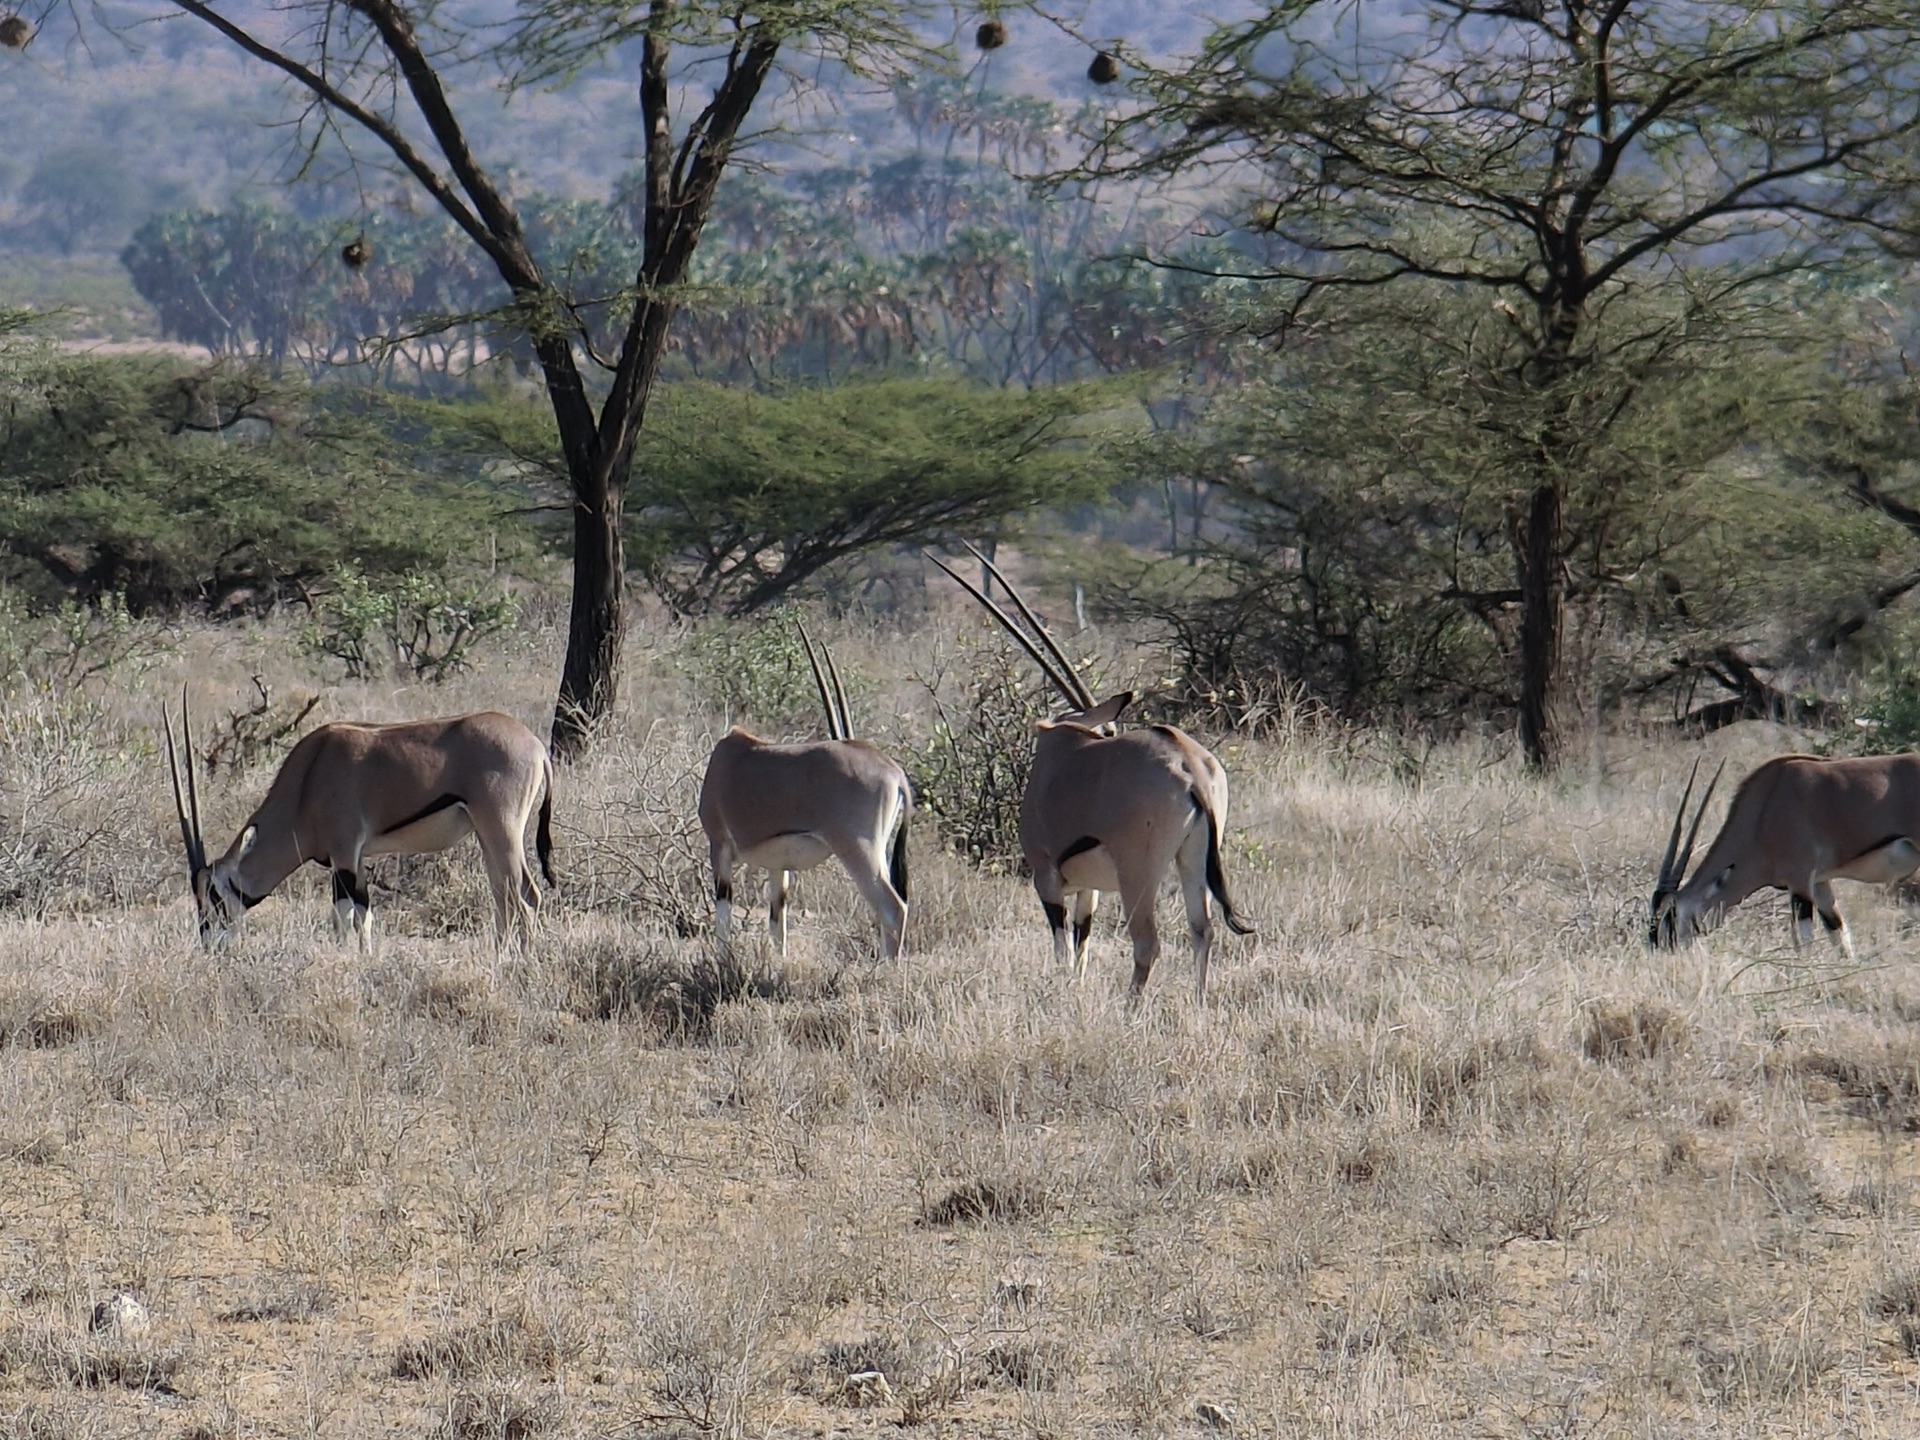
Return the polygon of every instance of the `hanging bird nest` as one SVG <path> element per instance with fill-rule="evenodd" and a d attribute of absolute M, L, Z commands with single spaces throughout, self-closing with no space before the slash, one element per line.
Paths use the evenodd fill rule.
<path fill-rule="evenodd" d="M 976 45 L 982 51 L 992 51 L 1002 47 L 1007 43 L 1008 32 L 1004 23 L 997 19 L 990 19 L 981 23 L 976 30 Z"/>
<path fill-rule="evenodd" d="M 7 14 L 0 22 L 0 44 L 10 49 L 19 50 L 25 47 L 33 35 L 33 29 L 29 22 L 17 14 Z"/>
<path fill-rule="evenodd" d="M 1119 79 L 1121 71 L 1119 60 L 1112 52 L 1102 50 L 1094 56 L 1088 68 L 1087 75 L 1092 82 L 1099 85 L 1108 85 Z"/>
<path fill-rule="evenodd" d="M 359 269 L 365 266 L 370 258 L 370 247 L 365 236 L 361 234 L 344 246 L 340 252 L 342 261 L 351 269 Z"/>

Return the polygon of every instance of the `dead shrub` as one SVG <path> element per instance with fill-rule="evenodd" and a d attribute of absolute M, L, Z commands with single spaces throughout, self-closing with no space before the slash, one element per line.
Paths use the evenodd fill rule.
<path fill-rule="evenodd" d="M 25 1138 L 0 1137 L 0 1162 L 8 1161 L 29 1165 L 46 1165 L 58 1160 L 65 1150 L 65 1140 L 51 1131 L 44 1131 Z"/>
<path fill-rule="evenodd" d="M 1852 1102 L 1851 1111 L 1883 1128 L 1910 1131 L 1920 1128 L 1920 1047 L 1907 1040 L 1863 1035 L 1847 1048 L 1789 1049 L 1781 1057 L 1769 1057 L 1769 1073 L 1785 1072 L 1806 1081 L 1823 1082 Z"/>
<path fill-rule="evenodd" d="M 1656 1001 L 1640 1000 L 1629 1003 L 1596 1000 L 1586 1007 L 1581 1039 L 1582 1050 L 1591 1061 L 1616 1064 L 1650 1059 L 1680 1049 L 1688 1038 L 1689 1028 L 1683 1015 Z"/>
<path fill-rule="evenodd" d="M 1065 1342 L 1053 1339 L 1018 1339 L 993 1344 L 981 1356 L 983 1376 L 1017 1389 L 1031 1391 L 1052 1391 L 1079 1372 L 1080 1359 L 1074 1348 Z"/>
<path fill-rule="evenodd" d="M 799 1048 L 824 1052 L 841 1052 L 850 1048 L 857 1032 L 855 1017 L 850 1008 L 842 1002 L 797 1005 L 781 1014 L 780 1025 L 788 1040 Z"/>
<path fill-rule="evenodd" d="M 457 1391 L 450 1397 L 440 1432 L 448 1440 L 535 1440 L 560 1428 L 564 1420 L 563 1404 L 556 1396 L 529 1391 L 523 1386 L 509 1385 Z"/>
<path fill-rule="evenodd" d="M 330 1311 L 335 1303 L 332 1293 L 323 1284 L 307 1283 L 292 1288 L 270 1299 L 249 1302 L 217 1314 L 215 1318 L 218 1323 L 271 1323 L 308 1321 Z"/>
<path fill-rule="evenodd" d="M 1870 1314 L 1883 1318 L 1898 1319 L 1920 1319 L 1920 1271 L 1903 1268 L 1890 1275 L 1867 1300 L 1867 1307 Z"/>
<path fill-rule="evenodd" d="M 515 1372 L 531 1373 L 550 1378 L 582 1353 L 585 1343 L 579 1334 L 526 1307 L 491 1314 L 473 1324 L 444 1327 L 436 1336 L 404 1342 L 396 1351 L 390 1370 L 396 1378 L 408 1380 L 446 1379 L 457 1380 Z"/>
<path fill-rule="evenodd" d="M 917 1223 L 923 1226 L 947 1226 L 976 1221 L 1014 1222 L 1038 1217 L 1051 1208 L 1051 1197 L 1047 1185 L 1032 1176 L 971 1181 L 955 1188 L 939 1199 L 922 1205 Z"/>

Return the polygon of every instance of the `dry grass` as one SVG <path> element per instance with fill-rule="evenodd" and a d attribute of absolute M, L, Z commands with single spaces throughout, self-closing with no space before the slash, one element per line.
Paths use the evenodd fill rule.
<path fill-rule="evenodd" d="M 153 700 L 185 679 L 206 714 L 233 709 L 258 673 L 286 694 L 310 685 L 273 629 L 185 634 L 175 668 L 128 692 L 0 697 L 0 955 L 0 1437 L 428 1434 L 452 1437 L 819 1434 L 1044 1437 L 1088 1434 L 1902 1436 L 1919 1430 L 1920 1254 L 1915 1247 L 1920 989 L 1906 912 L 1872 892 L 1842 893 L 1864 963 L 1792 951 L 1783 912 L 1756 903 L 1696 951 L 1652 956 L 1640 944 L 1648 872 L 1686 752 L 1607 736 L 1563 779 L 1535 783 L 1471 744 L 1424 756 L 1364 734 L 1217 739 L 1235 782 L 1227 867 L 1263 938 L 1224 946 L 1212 1004 L 1197 1012 L 1176 946 L 1136 1011 L 1124 1004 L 1125 936 L 1103 910 L 1085 983 L 1054 969 L 1037 905 L 1019 879 L 969 870 L 916 829 L 910 956 L 874 961 L 869 916 L 837 871 L 802 877 L 783 963 L 751 923 L 730 955 L 712 948 L 691 804 L 707 742 L 723 721 L 685 679 L 672 640 L 639 633 L 625 708 L 590 762 L 559 777 L 560 887 L 534 949 L 496 953 L 472 848 L 375 871 L 381 949 L 365 958 L 332 943 L 323 877 L 297 876 L 222 956 L 195 947 L 152 735 Z M 493 705 L 539 720 L 557 636 L 536 626 L 447 690 L 333 690 L 318 714 L 387 718 Z M 927 721 L 911 681 L 966 652 L 940 620 L 908 638 L 852 629 L 831 639 L 901 749 Z M 212 783 L 207 830 L 222 845 L 268 778 L 257 768 Z M 121 1290 L 141 1296 L 153 1327 L 139 1336 L 89 1330 L 95 1303 Z M 1739 769 L 1791 740 L 1758 727 L 1716 741 Z"/>

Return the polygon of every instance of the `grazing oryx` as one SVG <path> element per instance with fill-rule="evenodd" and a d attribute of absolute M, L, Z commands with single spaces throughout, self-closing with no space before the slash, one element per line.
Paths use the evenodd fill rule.
<path fill-rule="evenodd" d="M 244 915 L 305 861 L 331 868 L 336 926 L 343 939 L 352 932 L 367 949 L 372 943 L 370 901 L 361 870 L 364 857 L 385 854 L 420 854 L 447 849 L 469 834 L 477 836 L 494 898 L 496 933 L 530 935 L 540 899 L 525 855 L 524 830 L 538 805 L 537 855 L 551 884 L 551 764 L 544 745 L 520 722 L 497 712 L 392 724 L 325 723 L 298 741 L 226 854 L 209 864 L 200 828 L 191 731 L 183 695 L 182 726 L 186 763 L 185 801 L 170 718 L 165 721 L 172 786 L 204 943 L 224 943 Z"/>
<path fill-rule="evenodd" d="M 1764 887 L 1790 892 L 1796 946 L 1809 939 L 1816 910 L 1828 935 L 1852 953 L 1852 939 L 1835 905 L 1830 883 L 1834 878 L 1888 884 L 1920 868 L 1920 753 L 1854 758 L 1786 755 L 1765 762 L 1740 783 L 1720 830 L 1690 879 L 1686 875 L 1702 816 L 1720 775 L 1716 770 L 1681 847 L 1681 830 L 1698 763 L 1682 798 L 1652 897 L 1651 943 L 1667 949 L 1685 945 L 1717 923 L 1722 914 Z"/>
<path fill-rule="evenodd" d="M 1084 975 L 1092 920 L 1101 890 L 1119 890 L 1133 946 L 1132 997 L 1141 994 L 1160 949 L 1154 901 L 1170 867 L 1176 868 L 1185 900 L 1195 963 L 1196 998 L 1204 1000 L 1213 931 L 1207 894 L 1216 899 L 1228 926 L 1240 935 L 1255 933 L 1228 897 L 1220 860 L 1220 839 L 1227 807 L 1227 776 L 1215 756 L 1181 730 L 1163 725 L 1116 734 L 1116 721 L 1134 696 L 1126 691 L 1097 703 L 1071 663 L 1011 583 L 980 551 L 968 547 L 1000 584 L 1034 634 L 1030 637 L 998 604 L 936 557 L 928 556 L 985 606 L 1022 646 L 1073 708 L 1039 726 L 1031 771 L 1021 808 L 1020 838 L 1061 962 L 1069 957 L 1067 894 L 1075 896 L 1070 949 L 1077 974 Z"/>
<path fill-rule="evenodd" d="M 830 653 L 821 645 L 832 688 L 804 628 L 801 632 L 827 717 L 830 740 L 787 744 L 767 743 L 736 725 L 717 743 L 710 758 L 698 803 L 699 818 L 709 840 L 716 901 L 715 931 L 723 944 L 730 936 L 734 870 L 743 863 L 767 869 L 774 880 L 768 922 L 773 945 L 782 956 L 786 951 L 786 912 L 792 873 L 813 868 L 831 855 L 838 856 L 882 926 L 882 956 L 893 959 L 901 952 L 908 909 L 906 837 L 913 806 L 912 788 L 902 768 L 872 744 L 851 736 L 844 691 Z"/>

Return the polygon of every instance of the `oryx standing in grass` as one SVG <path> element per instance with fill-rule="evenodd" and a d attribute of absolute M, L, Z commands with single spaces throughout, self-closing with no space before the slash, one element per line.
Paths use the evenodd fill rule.
<path fill-rule="evenodd" d="M 331 869 L 336 925 L 342 939 L 352 933 L 366 949 L 372 945 L 370 900 L 361 869 L 366 857 L 385 854 L 419 854 L 446 850 L 470 833 L 478 838 L 494 901 L 496 934 L 531 936 L 540 896 L 526 858 L 524 832 L 538 806 L 537 855 L 550 884 L 552 767 L 545 746 L 519 721 L 498 712 L 389 724 L 333 722 L 319 726 L 295 745 L 268 788 L 268 793 L 222 857 L 209 863 L 201 834 L 191 730 L 183 695 L 182 724 L 186 777 L 184 801 L 170 717 L 165 724 L 173 791 L 204 943 L 224 943 L 243 917 L 304 862 Z"/>
<path fill-rule="evenodd" d="M 1763 888 L 1785 889 L 1791 897 L 1795 945 L 1810 939 L 1813 914 L 1818 913 L 1827 935 L 1852 954 L 1852 939 L 1833 901 L 1832 879 L 1888 884 L 1915 873 L 1920 861 L 1920 753 L 1851 758 L 1786 755 L 1769 760 L 1753 771 L 1738 787 L 1719 832 L 1690 878 L 1686 873 L 1703 815 L 1721 773 L 1716 770 L 1681 846 L 1681 832 L 1698 767 L 1697 761 L 1679 806 L 1653 894 L 1650 943 L 1669 949 L 1686 944 L 1713 926 L 1725 912 Z"/>
<path fill-rule="evenodd" d="M 734 870 L 744 863 L 768 870 L 773 880 L 768 926 L 777 953 L 786 954 L 786 912 L 793 872 L 811 869 L 831 855 L 839 858 L 879 921 L 885 958 L 901 954 L 908 908 L 907 833 L 913 805 L 912 787 L 901 767 L 869 742 L 853 738 L 838 669 L 824 644 L 819 656 L 803 628 L 801 633 L 826 715 L 830 739 L 789 744 L 769 743 L 736 726 L 716 744 L 709 761 L 698 803 L 699 818 L 709 841 L 716 904 L 715 929 L 722 944 L 730 938 Z"/>
<path fill-rule="evenodd" d="M 1116 734 L 1117 720 L 1134 696 L 1126 691 L 1097 703 L 1080 675 L 1012 584 L 984 554 L 968 546 L 987 572 L 1001 585 L 1032 632 L 1031 636 L 986 594 L 936 557 L 929 557 L 973 595 L 1025 649 L 1072 708 L 1038 727 L 1032 766 L 1021 809 L 1019 838 L 1053 936 L 1057 961 L 1072 959 L 1077 975 L 1084 975 L 1090 931 L 1100 890 L 1118 890 L 1133 946 L 1132 997 L 1141 994 L 1160 949 L 1154 900 L 1170 869 L 1176 869 L 1186 906 L 1194 958 L 1196 998 L 1204 1001 L 1213 933 L 1209 892 L 1235 934 L 1255 933 L 1229 899 L 1219 855 L 1228 802 L 1225 770 L 1208 750 L 1176 727 L 1161 725 Z M 1068 895 L 1074 898 L 1069 937 Z"/>

